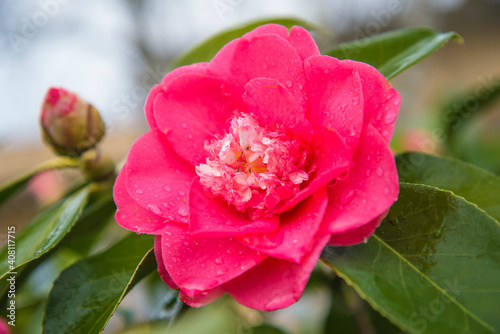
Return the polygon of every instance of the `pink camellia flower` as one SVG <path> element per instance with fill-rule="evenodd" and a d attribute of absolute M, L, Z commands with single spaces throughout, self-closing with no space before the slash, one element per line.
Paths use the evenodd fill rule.
<path fill-rule="evenodd" d="M 117 207 L 116 220 L 123 227 L 136 232 L 156 235 L 155 248 L 159 274 L 170 287 L 180 290 L 179 298 L 192 307 L 204 306 L 227 292 L 242 305 L 261 310 L 272 310 L 287 307 L 299 299 L 325 245 L 352 245 L 368 239 L 398 196 L 398 179 L 394 160 L 389 145 L 400 104 L 400 96 L 376 69 L 367 64 L 321 55 L 313 39 L 305 29 L 295 26 L 289 32 L 285 26 L 270 24 L 260 27 L 229 43 L 209 62 L 180 67 L 167 74 L 161 83 L 152 89 L 146 102 L 145 111 L 150 130 L 134 144 L 114 186 L 114 196 Z"/>

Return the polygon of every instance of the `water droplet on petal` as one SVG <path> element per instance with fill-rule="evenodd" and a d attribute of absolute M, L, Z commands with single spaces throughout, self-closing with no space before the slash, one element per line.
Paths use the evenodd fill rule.
<path fill-rule="evenodd" d="M 205 263 L 201 263 L 200 265 L 202 268 L 206 268 L 206 264 Z"/>
<path fill-rule="evenodd" d="M 157 215 L 161 215 L 162 213 L 158 206 L 154 204 L 148 204 L 148 208 L 155 214 Z"/>
<path fill-rule="evenodd" d="M 293 86 L 293 83 L 289 80 L 286 81 L 286 85 L 289 89 L 290 88 Z"/>
<path fill-rule="evenodd" d="M 182 128 L 186 129 L 188 126 L 186 123 L 183 123 L 181 124 Z"/>
<path fill-rule="evenodd" d="M 227 84 L 223 84 L 225 83 L 221 84 L 220 89 L 223 95 L 227 97 L 231 95 L 231 91 Z"/>
<path fill-rule="evenodd" d="M 378 167 L 376 171 L 377 175 L 379 176 L 383 176 L 384 174 L 384 170 L 380 167 Z"/>
<path fill-rule="evenodd" d="M 140 195 L 141 194 L 143 194 L 143 191 L 139 189 L 138 190 L 137 188 L 136 193 Z"/>
<path fill-rule="evenodd" d="M 180 190 L 179 189 L 178 193 L 180 196 L 184 196 L 185 194 L 185 192 Z"/>
<path fill-rule="evenodd" d="M 350 203 L 353 199 L 356 191 L 353 189 L 347 189 L 341 196 L 340 200 L 342 204 L 346 205 L 346 204 Z"/>
<path fill-rule="evenodd" d="M 168 192 L 172 190 L 171 189 L 168 185 L 164 187 L 164 190 Z"/>
<path fill-rule="evenodd" d="M 358 105 L 360 100 L 360 97 L 358 96 L 354 96 L 352 102 L 353 100 L 352 104 L 354 105 Z"/>
<path fill-rule="evenodd" d="M 332 187 L 336 185 L 337 181 L 337 179 L 334 179 L 327 184 L 328 187 Z"/>
<path fill-rule="evenodd" d="M 390 124 L 394 122 L 397 116 L 397 109 L 392 109 L 386 108 L 387 112 L 385 116 L 384 120 L 386 124 Z"/>
<path fill-rule="evenodd" d="M 218 257 L 217 257 L 214 262 L 218 265 L 224 264 L 223 263 L 223 262 L 222 258 Z"/>
<path fill-rule="evenodd" d="M 188 207 L 184 206 L 181 206 L 178 211 L 178 214 L 183 217 L 187 217 L 189 213 L 189 211 Z"/>

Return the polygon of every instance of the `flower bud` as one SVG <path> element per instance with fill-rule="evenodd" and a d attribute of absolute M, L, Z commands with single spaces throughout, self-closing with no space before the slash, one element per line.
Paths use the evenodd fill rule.
<path fill-rule="evenodd" d="M 44 140 L 60 155 L 75 156 L 79 156 L 83 152 L 96 146 L 105 134 L 105 127 L 97 109 L 73 93 L 61 88 L 50 88 L 45 97 L 42 107 L 41 122 Z"/>
<path fill-rule="evenodd" d="M 80 167 L 84 174 L 87 179 L 93 181 L 104 181 L 109 177 L 114 174 L 115 169 L 115 165 L 109 154 L 106 153 L 99 149 L 91 149 L 84 152 L 81 156 L 81 163 Z"/>

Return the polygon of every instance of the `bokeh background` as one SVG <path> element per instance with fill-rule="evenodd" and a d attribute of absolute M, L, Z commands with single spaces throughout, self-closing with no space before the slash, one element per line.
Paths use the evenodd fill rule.
<path fill-rule="evenodd" d="M 444 153 L 439 138 L 433 138 L 433 130 L 440 126 L 440 108 L 454 98 L 466 102 L 469 95 L 489 84 L 500 83 L 500 1 L 496 0 L 188 0 L 181 1 L 166 0 L 0 0 L 0 184 L 53 156 L 52 152 L 41 143 L 38 119 L 42 99 L 49 86 L 63 87 L 75 92 L 99 109 L 106 123 L 108 132 L 103 146 L 118 162 L 123 159 L 134 141 L 147 130 L 142 109 L 149 88 L 161 80 L 170 62 L 177 56 L 217 32 L 257 19 L 277 17 L 297 17 L 328 28 L 314 35 L 323 51 L 336 44 L 403 27 L 426 26 L 443 31 L 455 30 L 465 38 L 465 44 L 449 43 L 435 54 L 391 81 L 402 96 L 402 105 L 393 145 L 395 151 L 414 150 L 437 154 Z M 0 245 L 4 242 L 5 226 L 14 224 L 21 226 L 31 218 L 37 210 L 57 199 L 78 175 L 70 172 L 49 172 L 35 178 L 28 189 L 0 209 Z M 500 103 L 492 103 L 480 117 L 475 117 L 466 131 L 463 158 L 496 173 L 500 171 Z M 314 320 L 301 318 L 303 307 L 319 309 L 329 301 L 319 294 L 275 315 L 275 322 L 293 330 L 309 326 Z M 124 324 L 118 320 L 110 328 L 119 328 Z"/>

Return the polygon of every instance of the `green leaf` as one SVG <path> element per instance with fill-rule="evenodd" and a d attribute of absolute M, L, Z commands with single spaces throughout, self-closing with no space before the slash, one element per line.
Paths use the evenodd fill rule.
<path fill-rule="evenodd" d="M 173 323 L 169 321 L 154 321 L 134 326 L 120 332 L 122 334 L 166 334 L 164 333 L 173 334 L 199 333 L 208 334 L 251 333 L 251 326 L 240 318 L 238 312 L 235 312 L 234 302 L 225 297 L 223 297 L 210 304 L 199 309 L 188 309 L 186 313 L 180 317 Z"/>
<path fill-rule="evenodd" d="M 458 148 L 461 130 L 473 119 L 475 115 L 479 114 L 487 110 L 487 107 L 500 98 L 500 80 L 486 79 L 484 77 L 480 79 L 481 85 L 476 86 L 468 92 L 459 97 L 450 100 L 442 109 L 442 120 L 444 121 L 445 139 L 445 143 L 453 154 L 458 154 Z"/>
<path fill-rule="evenodd" d="M 343 280 L 336 276 L 333 280 L 331 284 L 332 295 L 329 314 L 326 319 L 323 333 L 328 334 L 361 334 L 365 333 L 396 334 L 402 334 L 399 328 L 391 323 L 377 312 L 365 301 L 360 298 L 353 288 L 347 285 Z"/>
<path fill-rule="evenodd" d="M 23 188 L 30 179 L 40 172 L 47 170 L 53 169 L 57 169 L 73 167 L 78 167 L 79 163 L 78 159 L 74 158 L 66 157 L 59 157 L 46 161 L 38 166 L 33 171 L 29 172 L 22 176 L 13 180 L 8 181 L 4 184 L 0 185 L 0 206 L 9 198 L 13 195 L 19 190 Z"/>
<path fill-rule="evenodd" d="M 263 324 L 256 327 L 251 328 L 249 331 L 250 333 L 259 334 L 284 334 L 286 333 L 282 330 L 274 326 L 267 324 Z"/>
<path fill-rule="evenodd" d="M 400 182 L 424 184 L 451 191 L 456 194 L 477 205 L 498 221 L 500 221 L 500 177 L 486 171 L 471 164 L 460 161 L 452 158 L 432 156 L 420 153 L 405 153 L 397 156 L 396 160 Z"/>
<path fill-rule="evenodd" d="M 86 255 L 91 249 L 103 230 L 108 226 L 110 222 L 115 220 L 110 219 L 116 210 L 116 206 L 113 200 L 112 191 L 112 185 L 107 185 L 93 184 L 93 190 L 89 198 L 87 206 L 72 229 L 64 239 L 61 244 L 62 247 L 68 248 L 82 255 Z"/>
<path fill-rule="evenodd" d="M 43 334 L 73 334 L 82 333 L 89 334 L 101 332 L 126 294 L 141 280 L 156 269 L 156 263 L 152 247 L 154 237 L 149 235 L 139 235 L 131 234 L 107 250 L 78 262 L 64 270 L 56 280 L 50 293 L 47 301 L 43 323 Z"/>
<path fill-rule="evenodd" d="M 27 226 L 21 231 L 16 231 L 15 238 L 11 240 L 16 243 L 11 243 L 11 247 L 15 246 L 15 265 L 11 266 L 7 261 L 0 261 L 0 279 L 4 279 L 9 272 L 14 272 L 22 266 L 40 257 L 54 248 L 64 237 L 69 232 L 80 215 L 87 202 L 90 187 L 85 187 L 72 195 L 66 199 L 55 204 L 43 211 Z M 0 258 L 7 259 L 9 250 L 8 244 L 0 251 Z"/>
<path fill-rule="evenodd" d="M 323 256 L 324 261 L 378 311 L 402 329 L 410 333 L 496 333 L 500 327 L 498 312 L 500 308 L 500 224 L 474 205 L 450 192 L 427 186 L 402 183 L 398 200 L 391 209 L 388 216 L 367 243 L 349 247 L 326 247 Z"/>
<path fill-rule="evenodd" d="M 461 43 L 463 40 L 461 36 L 454 32 L 441 33 L 430 28 L 406 28 L 392 31 L 376 35 L 351 42 L 343 43 L 325 53 L 339 59 L 350 59 L 367 63 L 375 67 L 388 79 L 392 78 L 413 65 L 419 62 L 436 51 L 449 41 L 454 40 Z"/>
<path fill-rule="evenodd" d="M 283 25 L 289 28 L 295 25 L 301 26 L 307 29 L 325 32 L 325 28 L 320 27 L 316 25 L 300 19 L 294 18 L 276 18 L 272 19 L 260 20 L 227 30 L 215 35 L 209 39 L 196 46 L 175 60 L 170 68 L 175 68 L 181 66 L 199 62 L 209 62 L 222 47 L 234 39 L 239 37 L 261 25 L 269 23 L 274 23 Z"/>

